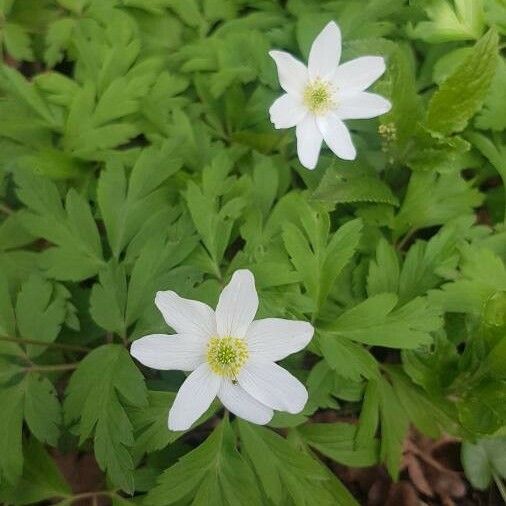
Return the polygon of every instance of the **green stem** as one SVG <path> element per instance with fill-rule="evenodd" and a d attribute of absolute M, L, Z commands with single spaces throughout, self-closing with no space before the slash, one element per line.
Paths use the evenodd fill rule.
<path fill-rule="evenodd" d="M 79 364 L 78 362 L 74 363 L 63 364 L 47 365 L 35 365 L 28 366 L 23 369 L 28 372 L 28 371 L 51 372 L 62 371 L 73 370 L 77 368 Z"/>
<path fill-rule="evenodd" d="M 19 338 L 8 336 L 0 336 L 0 341 L 10 342 L 14 342 L 20 344 L 32 345 L 39 346 L 50 347 L 69 351 L 73 351 L 85 353 L 92 351 L 91 348 L 81 346 L 62 343 L 50 343 L 42 341 L 30 339 Z"/>
<path fill-rule="evenodd" d="M 55 506 L 64 505 L 69 504 L 69 499 L 72 505 L 76 501 L 85 499 L 89 499 L 93 501 L 97 499 L 102 496 L 103 497 L 108 497 L 112 498 L 117 497 L 116 491 L 96 491 L 92 492 L 87 492 L 81 493 L 74 495 L 70 495 L 66 496 L 63 500 L 55 504 Z"/>
<path fill-rule="evenodd" d="M 402 250 L 413 236 L 416 232 L 418 230 L 415 228 L 411 228 L 405 235 L 397 244 L 396 246 L 397 250 Z"/>

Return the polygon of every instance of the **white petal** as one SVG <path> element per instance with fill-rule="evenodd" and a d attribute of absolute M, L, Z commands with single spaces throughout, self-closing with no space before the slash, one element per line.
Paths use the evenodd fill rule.
<path fill-rule="evenodd" d="M 308 398 L 308 394 L 304 386 L 301 382 L 280 366 L 272 362 L 256 360 L 250 360 L 241 370 L 237 378 L 239 383 L 246 391 L 260 402 L 274 409 L 288 412 L 294 414 L 301 412 L 306 404 Z"/>
<path fill-rule="evenodd" d="M 249 327 L 246 337 L 249 351 L 254 358 L 272 361 L 277 361 L 282 359 L 289 355 L 305 348 L 312 338 L 314 331 L 313 327 L 310 323 L 302 321 L 294 321 L 277 318 L 269 318 L 255 321 Z"/>
<path fill-rule="evenodd" d="M 223 290 L 220 296 L 216 310 L 216 319 L 218 335 L 224 337 L 228 336 L 238 338 L 244 337 L 249 326 L 253 320 L 258 308 L 258 296 L 255 287 L 254 275 L 248 270 L 237 270 L 234 273 L 230 282 Z"/>
<path fill-rule="evenodd" d="M 312 114 L 307 114 L 303 121 L 297 124 L 296 133 L 298 158 L 303 166 L 311 170 L 315 168 L 317 164 L 323 137 L 316 123 L 316 119 Z"/>
<path fill-rule="evenodd" d="M 177 370 L 192 371 L 205 361 L 206 340 L 199 336 L 188 334 L 165 335 L 161 334 L 155 334 L 142 337 L 132 343 L 130 351 L 131 355 L 144 365 L 155 369 L 164 370 Z"/>
<path fill-rule="evenodd" d="M 234 384 L 230 381 L 223 381 L 219 392 L 218 396 L 225 407 L 231 412 L 241 418 L 256 424 L 264 425 L 272 419 L 273 413 L 272 409 L 259 402 L 250 395 L 238 384 Z"/>
<path fill-rule="evenodd" d="M 294 126 L 302 120 L 307 112 L 301 100 L 289 94 L 284 94 L 272 104 L 269 110 L 271 122 L 273 123 L 276 129 L 285 128 L 290 128 Z"/>
<path fill-rule="evenodd" d="M 334 75 L 333 81 L 339 92 L 358 91 L 362 91 L 366 89 L 378 79 L 385 72 L 385 62 L 382 57 L 372 56 L 365 56 L 346 62 L 338 67 Z"/>
<path fill-rule="evenodd" d="M 272 57 L 276 64 L 278 73 L 278 77 L 281 87 L 287 92 L 296 95 L 302 95 L 304 89 L 308 81 L 308 74 L 307 69 L 304 64 L 288 53 L 283 51 L 272 50 L 268 53 Z"/>
<path fill-rule="evenodd" d="M 317 124 L 326 143 L 333 152 L 340 158 L 347 160 L 354 160 L 356 157 L 356 150 L 353 144 L 350 134 L 345 124 L 333 113 L 317 118 Z"/>
<path fill-rule="evenodd" d="M 338 66 L 341 54 L 341 35 L 339 27 L 335 22 L 331 21 L 325 27 L 316 38 L 313 43 L 310 52 L 308 62 L 308 69 L 310 78 L 315 79 L 319 78 L 326 79 L 331 79 L 335 72 Z"/>
<path fill-rule="evenodd" d="M 365 119 L 377 117 L 388 112 L 391 108 L 391 104 L 388 100 L 377 94 L 365 92 L 360 92 L 349 97 L 346 97 L 335 111 L 340 119 Z"/>
<path fill-rule="evenodd" d="M 216 334 L 215 312 L 207 305 L 201 302 L 183 298 L 172 291 L 158 291 L 155 298 L 155 303 L 162 314 L 167 324 L 173 328 L 178 333 L 185 334 L 185 333 L 209 337 Z"/>
<path fill-rule="evenodd" d="M 186 378 L 179 390 L 169 413 L 168 424 L 170 430 L 177 431 L 187 430 L 209 407 L 219 391 L 221 381 L 220 377 L 212 373 L 207 364 L 202 364 Z"/>

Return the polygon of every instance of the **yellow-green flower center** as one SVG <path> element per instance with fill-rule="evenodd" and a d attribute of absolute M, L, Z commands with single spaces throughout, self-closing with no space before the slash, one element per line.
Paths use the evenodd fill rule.
<path fill-rule="evenodd" d="M 211 369 L 215 374 L 229 378 L 235 381 L 240 370 L 245 363 L 249 356 L 249 352 L 245 340 L 231 337 L 214 337 L 209 340 L 207 348 L 207 360 Z"/>
<path fill-rule="evenodd" d="M 334 104 L 331 84 L 320 79 L 315 80 L 310 82 L 306 87 L 304 91 L 304 103 L 310 111 L 316 114 L 321 114 L 327 112 Z"/>

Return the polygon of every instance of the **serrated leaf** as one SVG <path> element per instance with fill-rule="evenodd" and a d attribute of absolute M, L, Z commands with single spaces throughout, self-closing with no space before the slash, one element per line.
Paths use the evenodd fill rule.
<path fill-rule="evenodd" d="M 483 31 L 484 25 L 483 0 L 424 0 L 422 4 L 425 10 L 432 21 L 421 21 L 412 31 L 412 35 L 431 43 L 438 43 L 452 41 L 475 39 L 479 38 Z"/>
<path fill-rule="evenodd" d="M 22 338 L 49 343 L 53 342 L 58 335 L 66 315 L 66 301 L 57 293 L 49 282 L 36 275 L 32 275 L 22 286 L 17 298 L 16 307 L 16 319 L 19 333 Z M 44 351 L 44 346 L 33 346 L 27 345 L 27 352 L 30 357 L 35 357 Z"/>
<path fill-rule="evenodd" d="M 61 474 L 55 462 L 42 445 L 32 438 L 26 444 L 24 450 L 24 465 L 23 474 L 19 482 L 14 486 L 3 483 L 0 486 L 0 499 L 8 503 L 19 505 L 26 505 L 40 502 L 58 497 L 62 497 L 71 496 L 72 491 L 69 485 Z"/>
<path fill-rule="evenodd" d="M 284 497 L 290 496 L 294 502 L 308 500 L 310 496 L 310 484 L 321 485 L 327 478 L 317 462 L 308 455 L 299 451 L 283 438 L 269 429 L 252 425 L 239 419 L 238 427 L 245 454 L 251 462 L 259 478 L 266 496 L 278 505 L 285 504 Z"/>
<path fill-rule="evenodd" d="M 485 99 L 494 75 L 498 59 L 498 36 L 494 30 L 490 30 L 476 45 L 471 53 L 457 70 L 443 82 L 439 89 L 432 97 L 429 104 L 426 123 L 429 129 L 446 135 L 463 130 L 472 116 L 479 110 Z"/>
<path fill-rule="evenodd" d="M 145 500 L 147 505 L 158 506 L 167 506 L 171 504 L 178 504 L 183 498 L 192 498 L 192 504 L 246 504 L 257 505 L 261 504 L 253 472 L 237 450 L 234 435 L 226 418 L 218 426 L 206 440 L 198 447 L 182 457 L 178 462 L 168 469 L 161 475 L 155 488 L 151 489 Z"/>
<path fill-rule="evenodd" d="M 355 425 L 343 423 L 330 423 L 326 424 L 318 423 L 311 423 L 297 429 L 302 436 L 305 442 L 322 454 L 342 464 L 353 467 L 365 467 L 373 465 L 378 461 L 378 442 L 373 439 L 369 440 L 366 445 L 356 447 L 355 443 L 356 433 L 357 429 Z"/>
<path fill-rule="evenodd" d="M 33 174 L 27 171 L 17 171 L 15 178 L 18 188 L 17 193 L 19 198 L 28 207 L 29 212 L 23 214 L 21 220 L 23 225 L 36 237 L 41 237 L 56 245 L 45 250 L 41 253 L 41 262 L 50 277 L 65 280 L 81 280 L 96 274 L 103 264 L 101 243 L 99 233 L 88 203 L 82 196 L 72 189 L 68 192 L 64 209 L 56 186 L 45 178 Z"/>
<path fill-rule="evenodd" d="M 429 305 L 425 299 L 419 297 L 403 306 L 396 308 L 398 300 L 396 295 L 389 293 L 384 293 L 373 296 L 348 310 L 340 316 L 328 327 L 328 331 L 339 336 L 343 336 L 355 341 L 370 345 L 374 345 L 408 349 L 430 344 L 432 341 L 431 332 L 438 330 L 442 323 L 437 310 Z"/>
<path fill-rule="evenodd" d="M 93 435 L 95 453 L 99 466 L 106 472 L 113 483 L 126 491 L 133 491 L 133 462 L 130 452 L 134 442 L 132 425 L 125 411 L 123 404 L 140 407 L 147 405 L 147 392 L 143 377 L 135 365 L 126 349 L 122 345 L 108 344 L 95 349 L 83 359 L 72 376 L 67 388 L 64 406 L 64 414 L 67 422 L 78 422 L 76 429 L 81 443 Z"/>
<path fill-rule="evenodd" d="M 331 166 L 326 172 L 312 196 L 316 200 L 328 204 L 333 205 L 345 203 L 355 203 L 362 202 L 398 205 L 398 200 L 392 192 L 388 185 L 384 182 L 375 174 L 371 171 L 357 170 L 357 167 L 346 167 L 348 166 L 336 167 Z"/>

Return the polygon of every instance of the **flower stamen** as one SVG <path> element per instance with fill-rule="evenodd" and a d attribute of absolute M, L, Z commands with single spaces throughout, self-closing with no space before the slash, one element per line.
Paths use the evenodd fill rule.
<path fill-rule="evenodd" d="M 305 88 L 303 97 L 304 103 L 311 112 L 318 115 L 326 112 L 335 105 L 333 98 L 332 87 L 330 83 L 321 79 L 317 79 L 310 82 Z"/>
<path fill-rule="evenodd" d="M 244 340 L 231 337 L 214 337 L 209 340 L 207 347 L 207 360 L 210 368 L 215 374 L 226 377 L 235 381 L 240 370 L 245 363 L 249 356 L 248 348 Z"/>

